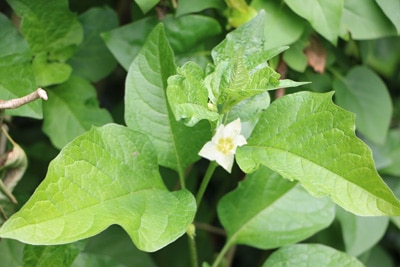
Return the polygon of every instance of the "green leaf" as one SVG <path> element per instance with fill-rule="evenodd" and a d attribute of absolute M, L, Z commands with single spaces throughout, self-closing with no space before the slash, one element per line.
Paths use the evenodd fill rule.
<path fill-rule="evenodd" d="M 23 261 L 24 266 L 62 266 L 67 267 L 71 266 L 75 259 L 78 255 L 85 247 L 86 241 L 81 241 L 75 243 L 63 245 L 55 246 L 39 246 L 25 245 L 23 253 Z"/>
<path fill-rule="evenodd" d="M 270 97 L 269 92 L 266 92 L 247 98 L 245 100 L 241 101 L 232 108 L 227 115 L 226 121 L 233 121 L 238 118 L 240 118 L 242 127 L 241 133 L 246 139 L 249 137 L 261 114 L 270 104 Z"/>
<path fill-rule="evenodd" d="M 177 18 L 172 15 L 168 15 L 161 20 L 165 27 L 165 31 L 172 48 L 177 56 L 177 61 L 187 61 L 201 58 L 205 59 L 208 53 L 200 44 L 204 42 L 210 37 L 215 35 L 221 32 L 221 28 L 218 22 L 214 19 L 209 17 L 198 15 L 189 15 Z M 127 70 L 135 57 L 143 45 L 148 35 L 160 21 L 156 17 L 147 17 L 132 23 L 108 32 L 101 34 L 107 46 L 121 65 Z M 196 34 L 194 34 L 193 29 L 196 29 Z M 201 56 L 198 54 L 206 54 Z"/>
<path fill-rule="evenodd" d="M 69 49 L 70 46 L 75 47 L 83 40 L 83 32 L 76 15 L 69 11 L 68 6 L 68 0 L 62 0 L 55 1 L 39 0 L 33 1 L 27 0 L 7 0 L 19 17 L 22 17 L 21 30 L 24 36 L 30 45 L 33 53 L 36 54 L 43 52 L 50 53 L 53 60 L 65 60 L 65 58 L 59 57 L 63 54 L 56 54 L 65 49 Z M 47 11 L 51 9 L 51 13 Z"/>
<path fill-rule="evenodd" d="M 36 78 L 38 84 L 43 87 L 51 85 L 58 84 L 62 83 L 68 80 L 72 72 L 72 68 L 68 64 L 57 62 L 48 62 L 47 53 L 43 52 L 36 55 L 33 60 L 32 64 L 32 68 L 35 74 Z"/>
<path fill-rule="evenodd" d="M 351 255 L 356 257 L 367 251 L 379 242 L 385 233 L 388 226 L 389 221 L 389 217 L 365 217 L 357 216 L 353 214 L 349 213 L 342 209 L 338 208 L 337 211 L 337 216 L 341 224 L 342 234 L 346 249 L 346 252 Z"/>
<path fill-rule="evenodd" d="M 303 32 L 306 24 L 304 20 L 303 20 L 289 9 L 287 5 L 283 5 L 281 0 L 272 0 L 268 1 L 260 0 L 253 0 L 250 5 L 259 10 L 263 9 L 266 13 L 265 22 L 264 33 L 266 40 L 266 45 L 268 49 L 280 47 L 292 44 L 299 39 Z"/>
<path fill-rule="evenodd" d="M 220 116 L 217 112 L 213 111 L 208 108 L 208 92 L 204 84 L 204 72 L 200 66 L 193 62 L 188 62 L 180 68 L 177 68 L 177 74 L 169 77 L 168 82 L 167 93 L 168 101 L 177 121 L 182 120 L 187 126 L 194 126 L 199 120 L 206 119 L 212 121 L 218 120 Z"/>
<path fill-rule="evenodd" d="M 355 214 L 362 215 L 400 215 L 400 203 L 376 172 L 370 149 L 354 135 L 354 115 L 334 105 L 331 100 L 332 93 L 322 94 L 306 92 L 301 92 L 283 97 L 274 102 L 263 113 L 246 145 L 238 148 L 236 156 L 237 161 L 242 170 L 249 172 L 256 170 L 261 165 L 265 165 L 288 179 L 300 181 L 305 188 L 312 194 L 316 196 L 328 195 L 338 204 L 345 209 Z"/>
<path fill-rule="evenodd" d="M 109 266 L 116 267 L 128 267 L 128 265 L 125 265 L 117 263 L 116 260 L 106 256 L 102 255 L 98 255 L 85 253 L 80 253 L 77 257 L 71 266 L 74 267 L 86 267 L 90 266 L 103 267 L 111 267 Z"/>
<path fill-rule="evenodd" d="M 204 10 L 214 8 L 220 10 L 224 9 L 226 6 L 223 0 L 204 0 L 200 1 L 196 0 L 180 0 L 176 11 L 176 16 L 180 16 L 192 13 L 196 13 Z"/>
<path fill-rule="evenodd" d="M 212 50 L 212 55 L 215 65 L 217 66 L 224 61 L 239 64 L 238 58 L 241 58 L 246 69 L 250 71 L 255 71 L 265 66 L 267 61 L 288 48 L 286 47 L 282 47 L 271 49 L 267 49 L 264 33 L 265 19 L 266 15 L 262 9 L 257 16 L 247 23 L 241 26 L 228 34 L 224 40 Z"/>
<path fill-rule="evenodd" d="M 118 18 L 116 13 L 111 9 L 107 7 L 94 7 L 79 16 L 79 19 L 83 26 L 84 34 L 84 40 L 78 47 L 73 57 L 67 62 L 73 67 L 73 75 L 78 75 L 92 82 L 96 82 L 110 74 L 117 64 L 116 60 L 106 46 L 100 35 L 103 32 L 110 31 L 118 26 Z"/>
<path fill-rule="evenodd" d="M 174 62 L 173 53 L 169 45 L 161 23 L 152 31 L 145 44 L 133 62 L 129 70 L 126 82 L 125 107 L 125 119 L 129 128 L 139 131 L 150 137 L 156 148 L 158 156 L 158 161 L 160 165 L 174 169 L 181 175 L 188 164 L 192 163 L 199 159 L 198 152 L 204 144 L 210 137 L 210 133 L 207 121 L 194 127 L 187 127 L 183 124 L 176 121 L 167 103 L 166 90 L 168 77 L 174 74 L 176 68 Z"/>
<path fill-rule="evenodd" d="M 400 34 L 400 18 L 399 14 L 400 10 L 400 2 L 395 0 L 375 0 L 376 2 L 396 28 L 397 32 L 397 34 Z"/>
<path fill-rule="evenodd" d="M 43 130 L 50 138 L 54 146 L 60 149 L 77 136 L 87 131 L 94 125 L 99 126 L 112 122 L 112 118 L 108 111 L 99 108 L 97 98 L 96 90 L 89 82 L 81 78 L 72 76 L 68 81 L 47 91 L 49 99 L 44 103 L 43 107 L 45 116 L 43 124 Z"/>
<path fill-rule="evenodd" d="M 358 130 L 369 139 L 374 142 L 380 144 L 384 143 L 388 130 L 393 110 L 391 97 L 385 84 L 375 73 L 366 67 L 362 66 L 352 68 L 344 78 L 334 81 L 333 86 L 336 92 L 335 99 L 338 105 L 356 114 L 356 125 Z"/>
<path fill-rule="evenodd" d="M 276 267 L 280 266 L 293 267 L 303 267 L 326 266 L 356 267 L 365 267 L 359 260 L 344 253 L 324 245 L 316 244 L 297 244 L 281 248 L 270 255 L 268 259 L 263 265 L 263 267 Z"/>
<path fill-rule="evenodd" d="M 133 244 L 130 239 L 123 230 L 118 226 L 115 225 L 110 227 L 101 233 L 89 239 L 89 240 L 84 252 L 92 254 L 106 256 L 115 260 L 115 261 L 128 267 L 131 266 L 136 266 L 157 267 L 153 262 L 151 254 L 138 250 Z M 95 264 L 89 265 L 84 265 L 81 267 L 94 266 L 98 266 Z M 115 265 L 107 265 L 104 267 L 113 266 Z"/>
<path fill-rule="evenodd" d="M 0 241 L 0 246 L 1 264 L 4 266 L 8 266 L 12 267 L 17 266 L 23 266 L 23 251 L 25 244 L 22 243 L 14 240 L 7 240 L 5 239 Z"/>
<path fill-rule="evenodd" d="M 54 160 L 50 163 L 47 175 L 28 202 L 0 228 L 0 237 L 16 239 L 26 243 L 46 245 L 68 243 L 87 238 L 97 234 L 113 224 L 118 224 L 126 231 L 139 249 L 147 251 L 155 251 L 175 240 L 185 232 L 188 225 L 192 222 L 196 209 L 195 199 L 189 191 L 183 190 L 175 192 L 169 192 L 163 183 L 158 170 L 156 152 L 152 143 L 146 136 L 122 126 L 111 124 L 98 128 L 94 128 L 82 135 L 66 146 Z"/>
<path fill-rule="evenodd" d="M 333 220 L 335 212 L 333 203 L 327 198 L 322 198 L 316 199 L 306 192 L 302 187 L 298 186 L 294 183 L 282 178 L 271 170 L 264 167 L 247 177 L 244 181 L 239 184 L 239 187 L 222 198 L 218 205 L 218 216 L 228 235 L 228 243 L 243 244 L 263 249 L 273 248 L 298 242 L 329 226 Z"/>
<path fill-rule="evenodd" d="M 36 56 L 33 62 L 33 69 L 37 78 L 39 85 L 44 86 L 63 82 L 67 80 L 72 70 L 70 66 L 64 62 L 71 57 L 76 47 L 83 39 L 83 31 L 76 15 L 68 10 L 68 0 L 52 1 L 40 0 L 36 1 L 24 0 L 8 0 L 14 11 L 22 18 L 21 27 L 21 31 L 31 48 L 32 53 Z"/>
<path fill-rule="evenodd" d="M 30 65 L 31 56 L 29 46 L 25 40 L 20 35 L 17 30 L 8 19 L 7 17 L 0 13 L 0 86 L 0 99 L 4 100 L 8 100 L 24 96 L 32 92 L 37 89 L 36 80 Z M 11 110 L 7 110 L 8 115 L 29 117 L 41 119 L 42 117 L 42 108 L 41 101 L 34 101 L 17 109 Z"/>
<path fill-rule="evenodd" d="M 253 7 L 249 6 L 245 0 L 227 0 L 225 1 L 228 7 L 229 8 L 225 9 L 224 14 L 227 18 L 229 26 L 235 27 L 236 28 L 249 21 L 257 15 L 257 12 Z"/>
<path fill-rule="evenodd" d="M 158 4 L 159 0 L 134 0 L 138 6 L 139 6 L 143 13 L 146 13 Z"/>
<path fill-rule="evenodd" d="M 400 176 L 400 129 L 391 129 L 388 133 L 385 143 L 380 145 L 374 144 L 369 144 L 373 151 L 374 157 L 377 157 L 384 164 L 377 165 L 379 172 L 384 174 L 396 176 Z"/>
<path fill-rule="evenodd" d="M 374 0 L 353 0 L 351 1 L 344 1 L 344 7 L 341 25 L 341 37 L 348 39 L 351 34 L 351 38 L 357 40 L 373 39 L 387 36 L 396 35 L 396 29 L 379 7 Z"/>
<path fill-rule="evenodd" d="M 345 0 L 338 0 L 334 1 L 328 0 L 311 0 L 303 1 L 289 0 L 285 0 L 285 3 L 296 13 L 300 16 L 304 18 L 311 24 L 314 29 L 328 40 L 333 44 L 336 45 L 339 34 L 343 7 Z"/>
<path fill-rule="evenodd" d="M 397 73 L 397 66 L 400 59 L 400 50 L 396 49 L 400 46 L 400 38 L 396 37 L 391 37 L 362 41 L 359 42 L 360 48 L 360 52 L 362 59 L 362 63 L 370 67 L 379 74 L 387 78 L 395 77 Z"/>

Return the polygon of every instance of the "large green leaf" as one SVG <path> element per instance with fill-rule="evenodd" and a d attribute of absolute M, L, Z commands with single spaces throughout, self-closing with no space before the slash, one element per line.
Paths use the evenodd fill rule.
<path fill-rule="evenodd" d="M 339 35 L 340 29 L 343 6 L 345 1 L 343 0 L 337 0 L 333 1 L 329 0 L 308 0 L 304 1 L 290 0 L 285 0 L 285 3 L 296 13 L 307 20 L 311 24 L 314 29 L 328 40 L 333 44 L 336 44 Z"/>
<path fill-rule="evenodd" d="M 218 22 L 214 19 L 209 17 L 198 15 L 189 15 L 177 18 L 172 15 L 168 15 L 160 21 L 154 17 L 147 17 L 111 31 L 101 34 L 107 46 L 121 65 L 127 70 L 143 45 L 148 35 L 159 22 L 164 24 L 167 37 L 176 55 L 178 60 L 199 59 L 199 54 L 205 54 L 204 49 L 197 49 L 199 45 L 210 37 L 215 35 L 221 32 L 221 28 Z M 205 59 L 205 55 L 200 57 Z M 195 33 L 192 29 L 196 29 Z"/>
<path fill-rule="evenodd" d="M 25 40 L 20 35 L 17 30 L 8 19 L 7 17 L 0 13 L 0 86 L 0 100 L 7 100 L 22 97 L 32 92 L 37 89 L 37 86 L 34 74 L 30 65 L 31 56 L 29 46 Z M 7 114 L 11 115 L 22 116 L 37 118 L 42 118 L 42 106 L 40 101 L 35 101 L 14 110 L 7 110 Z"/>
<path fill-rule="evenodd" d="M 380 144 L 384 143 L 388 130 L 392 114 L 392 100 L 384 82 L 372 71 L 366 67 L 362 66 L 358 67 L 355 67 L 349 71 L 346 77 L 335 80 L 333 86 L 336 92 L 335 99 L 338 105 L 356 114 L 356 125 L 358 130 L 369 139 L 374 142 Z"/>
<path fill-rule="evenodd" d="M 390 160 L 390 163 L 384 168 L 380 170 L 383 173 L 396 176 L 400 176 L 400 130 L 398 129 L 393 129 L 391 130 L 390 130 L 387 137 L 386 142 L 380 149 L 385 156 Z"/>
<path fill-rule="evenodd" d="M 163 25 L 159 24 L 153 31 L 148 38 L 145 44 L 133 62 L 129 70 L 126 82 L 125 107 L 125 119 L 128 127 L 146 134 L 151 139 L 155 146 L 157 151 L 159 164 L 173 169 L 177 171 L 182 175 L 187 165 L 199 159 L 198 152 L 204 144 L 210 137 L 210 133 L 209 128 L 206 123 L 198 125 L 194 127 L 187 127 L 183 124 L 176 121 L 168 105 L 166 96 L 167 78 L 175 73 L 175 68 L 173 53 L 169 45 L 164 32 Z"/>
<path fill-rule="evenodd" d="M 73 68 L 73 74 L 80 76 L 89 80 L 92 82 L 96 82 L 105 77 L 116 67 L 117 63 L 115 59 L 99 35 L 103 32 L 110 31 L 118 26 L 118 18 L 116 13 L 112 9 L 105 7 L 96 7 L 87 11 L 79 16 L 79 21 L 82 23 L 84 31 L 84 40 L 78 47 L 74 55 L 68 62 Z"/>
<path fill-rule="evenodd" d="M 316 244 L 297 244 L 281 248 L 270 255 L 267 261 L 263 265 L 263 267 L 278 267 L 282 266 L 291 267 L 310 267 L 321 266 L 332 267 L 336 266 L 345 267 L 364 267 L 364 265 L 357 259 L 349 255 L 324 245 Z"/>
<path fill-rule="evenodd" d="M 247 176 L 244 182 L 240 183 L 237 189 L 223 197 L 218 205 L 218 213 L 221 223 L 227 231 L 229 244 L 244 244 L 264 249 L 273 248 L 298 242 L 310 236 L 324 228 L 330 225 L 334 218 L 335 213 L 333 203 L 327 198 L 320 198 L 316 199 L 309 194 L 300 186 L 283 178 L 269 169 L 263 167 L 256 172 Z"/>
<path fill-rule="evenodd" d="M 104 230 L 112 224 L 119 224 L 129 235 L 139 249 L 147 251 L 154 251 L 175 240 L 185 232 L 188 225 L 192 222 L 196 209 L 195 199 L 189 191 L 183 190 L 175 192 L 169 192 L 163 183 L 157 167 L 157 156 L 153 144 L 146 136 L 122 126 L 111 124 L 98 128 L 94 128 L 77 138 L 65 147 L 57 157 L 50 163 L 47 175 L 27 203 L 0 228 L 0 237 L 16 239 L 26 243 L 47 245 L 69 243 L 95 235 Z"/>
<path fill-rule="evenodd" d="M 24 266 L 60 266 L 67 267 L 71 266 L 75 259 L 78 255 L 85 247 L 86 241 L 81 241 L 73 243 L 55 246 L 37 246 L 27 245 L 24 247 L 23 258 Z"/>
<path fill-rule="evenodd" d="M 337 211 L 337 216 L 340 222 L 342 231 L 343 239 L 345 244 L 346 252 L 351 255 L 356 257 L 370 249 L 379 242 L 385 233 L 389 222 L 389 217 L 385 216 L 377 217 L 365 217 L 357 216 L 346 211 L 342 209 L 338 208 Z"/>
<path fill-rule="evenodd" d="M 63 82 L 68 79 L 71 72 L 71 67 L 64 62 L 71 57 L 76 47 L 83 39 L 83 31 L 76 15 L 69 11 L 67 0 L 53 1 L 39 0 L 35 1 L 25 0 L 8 0 L 14 11 L 22 18 L 21 27 L 21 31 L 29 44 L 34 55 L 38 55 L 40 57 L 34 60 L 33 68 L 38 80 L 39 85 L 44 86 Z"/>
<path fill-rule="evenodd" d="M 68 81 L 48 91 L 49 100 L 45 102 L 43 109 L 45 116 L 43 126 L 43 130 L 50 138 L 54 146 L 60 149 L 77 136 L 87 131 L 93 126 L 100 126 L 113 121 L 112 118 L 107 110 L 99 108 L 95 88 L 87 81 L 79 77 L 72 76 Z"/>
<path fill-rule="evenodd" d="M 375 0 L 376 2 L 394 25 L 396 29 L 398 34 L 400 34 L 400 15 L 399 17 L 400 9 L 400 2 L 396 0 Z"/>
<path fill-rule="evenodd" d="M 396 35 L 397 32 L 395 28 L 376 3 L 375 0 L 354 0 L 350 1 L 344 1 L 344 7 L 341 25 L 341 37 L 348 38 L 351 36 L 352 39 L 360 40 L 371 39 L 392 35 Z"/>
<path fill-rule="evenodd" d="M 355 116 L 333 104 L 331 99 L 332 93 L 321 94 L 306 92 L 301 92 L 283 97 L 274 102 L 263 113 L 246 145 L 238 148 L 236 158 L 239 165 L 245 172 L 251 172 L 264 165 L 279 173 L 286 178 L 300 181 L 305 188 L 312 194 L 316 196 L 329 195 L 335 202 L 348 211 L 360 215 L 400 215 L 400 202 L 394 196 L 392 192 L 378 175 L 375 169 L 370 149 L 359 139 L 355 136 L 354 129 Z"/>

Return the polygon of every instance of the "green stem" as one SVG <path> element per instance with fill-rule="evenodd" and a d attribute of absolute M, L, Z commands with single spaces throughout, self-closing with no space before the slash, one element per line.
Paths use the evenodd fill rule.
<path fill-rule="evenodd" d="M 199 207 L 205 191 L 212 176 L 216 167 L 218 166 L 216 162 L 212 161 L 211 161 L 208 167 L 204 177 L 202 181 L 198 193 L 197 191 L 196 201 L 197 207 Z"/>
<path fill-rule="evenodd" d="M 213 264 L 212 267 L 218 267 L 221 261 L 227 252 L 230 248 L 231 246 L 231 242 L 227 241 L 229 242 L 226 242 L 224 246 L 218 255 Z"/>
<path fill-rule="evenodd" d="M 181 171 L 183 170 L 179 170 L 178 174 L 179 176 L 181 187 L 183 189 L 187 188 L 185 186 L 185 176 L 183 172 Z"/>
<path fill-rule="evenodd" d="M 196 243 L 195 239 L 193 235 L 187 234 L 188 238 L 189 248 L 191 264 L 192 267 L 198 267 L 198 257 L 197 252 Z"/>

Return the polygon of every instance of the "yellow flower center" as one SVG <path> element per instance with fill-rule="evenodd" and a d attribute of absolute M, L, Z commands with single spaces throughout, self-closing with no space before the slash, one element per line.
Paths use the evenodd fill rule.
<path fill-rule="evenodd" d="M 232 150 L 234 149 L 234 146 L 232 138 L 228 137 L 226 138 L 220 138 L 218 141 L 217 147 L 216 145 L 217 150 L 226 155 Z"/>

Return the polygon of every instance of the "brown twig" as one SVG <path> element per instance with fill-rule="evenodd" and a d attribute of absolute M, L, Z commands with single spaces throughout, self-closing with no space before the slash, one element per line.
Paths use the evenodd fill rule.
<path fill-rule="evenodd" d="M 37 90 L 27 95 L 20 98 L 13 99 L 0 102 L 0 109 L 14 109 L 40 98 L 47 101 L 48 97 L 46 91 L 41 88 L 38 88 Z"/>

